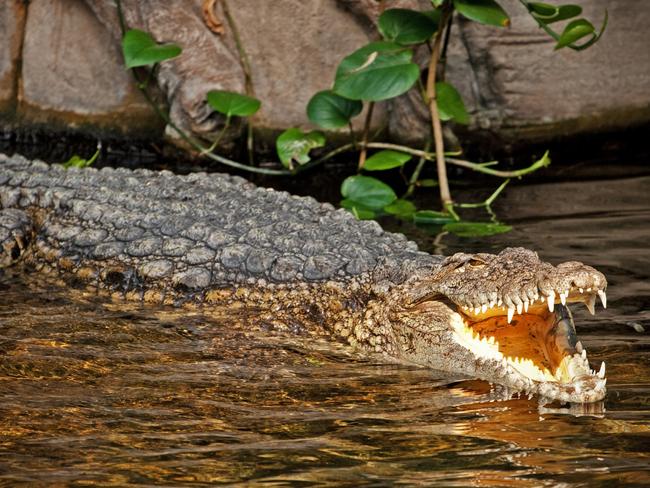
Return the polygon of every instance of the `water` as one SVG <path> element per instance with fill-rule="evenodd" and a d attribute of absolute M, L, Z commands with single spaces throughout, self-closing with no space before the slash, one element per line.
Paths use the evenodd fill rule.
<path fill-rule="evenodd" d="M 584 308 L 575 310 L 578 333 L 594 364 L 607 361 L 609 391 L 605 403 L 590 409 L 540 408 L 536 399 L 503 399 L 500 390 L 480 381 L 441 380 L 425 369 L 382 364 L 337 344 L 308 337 L 290 337 L 249 327 L 245 317 L 222 309 L 207 317 L 200 313 L 116 303 L 44 282 L 41 278 L 5 273 L 0 279 L 0 485 L 133 486 L 211 486 L 218 483 L 275 486 L 387 486 L 392 484 L 447 486 L 648 486 L 650 480 L 650 323 L 650 176 L 616 180 L 512 186 L 494 207 L 500 218 L 515 226 L 514 232 L 486 238 L 464 240 L 451 235 L 435 236 L 406 227 L 426 250 L 448 254 L 460 250 L 493 251 L 512 244 L 537 249 L 542 258 L 555 263 L 574 258 L 595 266 L 607 275 L 609 307 L 592 318 Z"/>

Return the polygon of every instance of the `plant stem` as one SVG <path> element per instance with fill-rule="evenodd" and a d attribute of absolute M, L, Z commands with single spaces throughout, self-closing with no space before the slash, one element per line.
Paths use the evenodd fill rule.
<path fill-rule="evenodd" d="M 342 153 L 352 150 L 356 149 L 356 144 L 348 143 L 337 148 L 327 153 L 319 158 L 297 168 L 295 173 L 299 173 L 312 168 Z"/>
<path fill-rule="evenodd" d="M 453 19 L 453 13 L 449 15 L 449 17 L 445 33 L 441 56 L 439 62 L 439 71 L 440 69 L 439 77 L 441 81 L 445 81 L 447 58 L 447 54 L 450 37 L 451 30 Z"/>
<path fill-rule="evenodd" d="M 359 156 L 358 167 L 358 171 L 362 170 L 365 164 L 367 154 L 368 138 L 371 120 L 375 102 L 369 102 L 365 120 L 361 144 L 361 148 Z"/>
<path fill-rule="evenodd" d="M 230 13 L 228 5 L 226 0 L 221 0 L 221 3 L 225 18 L 233 34 L 233 38 L 238 52 L 241 66 L 244 73 L 246 94 L 251 97 L 255 97 L 255 93 L 252 75 L 252 71 L 250 62 L 244 47 L 235 22 Z M 246 143 L 249 160 L 249 165 L 254 165 L 254 143 L 253 116 L 247 118 L 247 143 Z"/>
<path fill-rule="evenodd" d="M 489 208 L 494 201 L 499 195 L 507 185 L 510 181 L 510 179 L 506 179 L 485 201 L 477 203 L 464 203 L 456 204 L 456 206 L 463 208 L 477 208 L 484 207 Z"/>
<path fill-rule="evenodd" d="M 448 209 L 452 202 L 446 170 L 441 121 L 438 112 L 435 85 L 436 79 L 436 75 L 443 37 L 451 11 L 448 6 L 443 6 L 443 11 L 439 29 L 435 37 L 429 65 L 426 87 L 427 100 L 431 117 L 432 129 L 434 138 L 436 157 L 436 161 L 441 201 L 443 206 Z"/>
<path fill-rule="evenodd" d="M 447 161 L 452 164 L 474 170 L 475 171 L 504 178 L 520 177 L 535 171 L 550 164 L 550 160 L 548 157 L 548 150 L 542 158 L 531 165 L 529 167 L 518 170 L 508 171 L 503 171 L 497 170 L 464 160 L 453 158 L 448 158 Z"/>
<path fill-rule="evenodd" d="M 210 147 L 201 152 L 202 156 L 208 153 L 211 153 L 218 145 L 218 144 L 229 126 L 231 118 L 230 116 L 227 116 L 226 120 L 222 129 Z"/>
<path fill-rule="evenodd" d="M 348 124 L 349 131 L 351 139 L 352 142 L 355 148 L 357 147 L 357 142 L 356 137 L 353 126 L 351 121 L 349 121 Z"/>
<path fill-rule="evenodd" d="M 430 147 L 430 141 L 428 138 L 424 150 L 424 154 L 420 155 L 418 163 L 408 183 L 408 186 L 403 198 L 407 198 L 411 196 L 415 189 L 416 184 L 418 180 L 422 169 L 428 158 L 424 156 L 427 154 Z"/>

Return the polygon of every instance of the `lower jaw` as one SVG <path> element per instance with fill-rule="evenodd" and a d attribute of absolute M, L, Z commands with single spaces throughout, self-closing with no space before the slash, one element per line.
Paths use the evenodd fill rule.
<path fill-rule="evenodd" d="M 542 401 L 555 401 L 575 403 L 591 403 L 603 400 L 606 395 L 606 380 L 591 375 L 575 379 L 570 383 L 548 382 L 532 382 L 522 388 L 520 385 L 525 385 L 525 381 L 518 379 L 511 381 L 506 380 L 505 383 L 512 383 L 512 387 L 525 393 L 537 395 Z"/>
<path fill-rule="evenodd" d="M 546 370 L 535 371 L 524 361 L 513 364 L 511 357 L 506 358 L 495 343 L 490 341 L 484 337 L 480 337 L 475 331 L 470 332 L 471 338 L 467 333 L 468 327 L 463 318 L 459 316 L 462 328 L 459 323 L 454 324 L 456 340 L 461 345 L 479 356 L 479 362 L 484 364 L 491 374 L 481 374 L 485 371 L 476 370 L 476 375 L 485 380 L 499 383 L 530 395 L 534 394 L 546 400 L 558 400 L 563 402 L 582 403 L 596 402 L 603 399 L 606 393 L 604 374 L 604 368 L 597 374 L 590 370 L 585 353 L 580 354 L 572 347 L 574 354 L 567 350 L 564 354 L 558 350 L 554 368 L 555 375 Z M 522 373 L 522 369 L 533 373 L 534 378 Z M 565 356 L 559 360 L 560 355 Z"/>

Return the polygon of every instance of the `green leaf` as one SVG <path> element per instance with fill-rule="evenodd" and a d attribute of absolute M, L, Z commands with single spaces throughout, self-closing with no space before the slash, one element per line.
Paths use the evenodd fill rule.
<path fill-rule="evenodd" d="M 406 219 L 411 219 L 416 210 L 416 207 L 411 201 L 402 199 L 397 199 L 392 203 L 384 207 L 384 212 Z"/>
<path fill-rule="evenodd" d="M 341 186 L 341 193 L 343 197 L 359 205 L 370 209 L 377 210 L 381 209 L 394 202 L 397 198 L 396 194 L 391 187 L 376 178 L 361 175 L 349 176 L 344 180 Z"/>
<path fill-rule="evenodd" d="M 476 237 L 493 235 L 508 232 L 512 230 L 512 226 L 487 222 L 453 222 L 444 225 L 443 230 L 453 233 L 461 237 Z"/>
<path fill-rule="evenodd" d="M 527 4 L 528 7 L 532 15 L 537 19 L 546 24 L 549 24 L 578 16 L 582 13 L 582 8 L 579 6 L 570 4 L 558 6 L 548 4 L 540 2 L 532 2 Z"/>
<path fill-rule="evenodd" d="M 303 133 L 300 129 L 294 128 L 286 129 L 276 140 L 276 147 L 278 155 L 283 165 L 292 170 L 294 161 L 301 165 L 305 164 L 310 161 L 309 151 L 314 148 L 323 147 L 326 141 L 325 138 L 320 132 L 314 131 L 307 133 Z"/>
<path fill-rule="evenodd" d="M 381 41 L 371 43 L 361 48 L 342 60 L 337 69 L 333 91 L 339 95 L 354 100 L 360 100 L 377 101 L 392 98 L 402 94 L 411 88 L 419 77 L 420 73 L 418 65 L 412 62 L 412 51 L 392 42 Z"/>
<path fill-rule="evenodd" d="M 553 18 L 557 14 L 559 10 L 557 6 L 541 2 L 530 2 L 526 4 L 526 5 L 530 12 L 536 17 L 542 19 L 549 19 Z"/>
<path fill-rule="evenodd" d="M 465 106 L 461 97 L 457 90 L 450 84 L 445 82 L 438 82 L 436 85 L 436 96 L 440 119 L 443 120 L 453 120 L 461 124 L 468 124 L 470 120 L 469 114 L 466 110 Z"/>
<path fill-rule="evenodd" d="M 330 90 L 325 90 L 317 93 L 311 98 L 307 106 L 307 114 L 310 121 L 325 129 L 337 129 L 347 125 L 354 116 L 358 115 L 361 111 L 363 106 L 361 102 L 357 100 L 351 100 L 338 95 Z"/>
<path fill-rule="evenodd" d="M 157 44 L 153 38 L 149 33 L 135 29 L 130 29 L 124 35 L 122 41 L 122 46 L 125 63 L 127 69 L 143 66 L 152 65 L 178 56 L 183 51 L 177 44 Z"/>
<path fill-rule="evenodd" d="M 91 166 L 95 162 L 99 155 L 101 150 L 101 144 L 98 144 L 98 147 L 95 153 L 92 155 L 90 159 L 85 159 L 75 154 L 67 161 L 61 164 L 65 169 L 73 167 L 78 168 L 83 168 Z"/>
<path fill-rule="evenodd" d="M 585 19 L 579 19 L 568 23 L 555 46 L 555 50 L 568 46 L 585 37 L 591 35 L 595 38 L 595 28 L 590 22 Z"/>
<path fill-rule="evenodd" d="M 436 224 L 445 224 L 456 221 L 450 214 L 431 210 L 422 210 L 416 212 L 413 217 L 413 219 L 416 224 L 423 224 L 427 225 Z"/>
<path fill-rule="evenodd" d="M 498 3 L 493 0 L 453 0 L 454 6 L 463 16 L 469 19 L 480 23 L 497 26 L 505 27 L 510 25 L 510 20 L 507 14 Z"/>
<path fill-rule="evenodd" d="M 431 38 L 438 28 L 438 24 L 429 16 L 415 10 L 394 8 L 386 10 L 380 15 L 378 22 L 378 27 L 382 35 L 388 40 L 404 45 L 424 43 Z"/>
<path fill-rule="evenodd" d="M 435 8 L 439 7 L 443 4 L 445 0 L 431 0 L 432 4 Z"/>
<path fill-rule="evenodd" d="M 218 90 L 212 90 L 207 93 L 207 101 L 211 108 L 229 117 L 234 116 L 246 117 L 254 114 L 259 110 L 261 103 L 258 99 L 245 95 L 233 92 Z"/>
<path fill-rule="evenodd" d="M 363 169 L 371 171 L 385 170 L 403 166 L 408 161 L 412 158 L 410 155 L 400 152 L 389 150 L 383 150 L 374 154 L 366 160 Z"/>
<path fill-rule="evenodd" d="M 371 209 L 349 199 L 345 199 L 340 202 L 341 206 L 349 210 L 354 214 L 357 219 L 362 220 L 368 220 L 373 219 L 376 215 L 375 211 Z"/>

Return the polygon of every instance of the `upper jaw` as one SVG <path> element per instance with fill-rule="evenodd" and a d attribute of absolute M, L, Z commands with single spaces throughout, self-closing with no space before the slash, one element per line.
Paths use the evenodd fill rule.
<path fill-rule="evenodd" d="M 560 292 L 549 288 L 545 293 L 538 290 L 529 300 L 528 296 L 522 299 L 519 295 L 514 299 L 509 296 L 505 301 L 501 298 L 486 301 L 480 304 L 462 301 L 456 303 L 457 307 L 461 309 L 464 314 L 477 320 L 500 315 L 506 315 L 510 324 L 515 314 L 520 315 L 524 313 L 538 313 L 547 307 L 549 312 L 554 312 L 556 304 L 565 305 L 569 303 L 583 303 L 593 316 L 595 312 L 596 296 L 600 298 L 603 308 L 607 308 L 607 300 L 605 288 L 595 288 L 589 287 L 585 288 L 571 287 Z"/>

